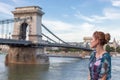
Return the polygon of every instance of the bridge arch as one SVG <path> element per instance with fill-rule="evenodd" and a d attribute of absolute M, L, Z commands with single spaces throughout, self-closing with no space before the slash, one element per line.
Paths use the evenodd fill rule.
<path fill-rule="evenodd" d="M 26 33 L 27 29 L 26 31 L 28 24 L 24 22 L 24 24 L 23 22 L 20 26 L 20 35 L 19 39 L 22 40 L 26 40 Z"/>
<path fill-rule="evenodd" d="M 29 24 L 25 22 L 24 21 L 21 25 L 20 23 L 20 35 L 19 39 L 22 40 L 29 40 L 29 36 L 30 30 L 29 31 L 30 27 Z"/>

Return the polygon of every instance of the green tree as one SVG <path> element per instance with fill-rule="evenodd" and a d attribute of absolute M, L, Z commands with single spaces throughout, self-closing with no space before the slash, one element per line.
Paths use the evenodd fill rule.
<path fill-rule="evenodd" d="M 120 47 L 119 45 L 116 49 L 116 52 L 120 53 Z"/>
<path fill-rule="evenodd" d="M 108 52 L 115 52 L 115 48 L 113 47 L 111 47 L 108 45 L 107 44 L 105 50 Z"/>
<path fill-rule="evenodd" d="M 105 49 L 107 52 L 111 52 L 111 47 L 108 45 L 107 44 Z"/>
<path fill-rule="evenodd" d="M 115 52 L 115 48 L 113 47 L 109 47 L 111 48 L 110 51 L 111 52 Z"/>

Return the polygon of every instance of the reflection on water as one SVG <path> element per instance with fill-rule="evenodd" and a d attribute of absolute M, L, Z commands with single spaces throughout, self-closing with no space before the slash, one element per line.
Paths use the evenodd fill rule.
<path fill-rule="evenodd" d="M 22 65 L 18 64 L 19 65 L 12 64 L 8 66 L 5 66 L 4 63 L 4 59 L 5 55 L 0 55 L 0 80 L 87 80 L 88 72 L 88 59 L 83 59 L 67 58 L 56 58 L 50 57 L 50 65 L 24 65 L 26 64 Z M 119 68 L 120 64 L 118 61 L 120 60 L 120 58 L 113 58 L 112 61 L 112 80 L 119 80 L 120 78 L 120 66 Z"/>
<path fill-rule="evenodd" d="M 47 73 L 49 66 L 50 65 L 18 65 L 13 64 L 9 65 L 9 66 L 7 70 L 8 72 L 8 80 L 35 80 L 33 79 L 40 80 L 44 80 L 45 74 L 46 71 Z"/>

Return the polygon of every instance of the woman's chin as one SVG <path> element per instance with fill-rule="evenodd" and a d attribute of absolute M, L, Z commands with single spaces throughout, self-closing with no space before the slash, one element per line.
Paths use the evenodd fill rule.
<path fill-rule="evenodd" d="M 90 46 L 90 48 L 95 48 L 95 46 Z"/>

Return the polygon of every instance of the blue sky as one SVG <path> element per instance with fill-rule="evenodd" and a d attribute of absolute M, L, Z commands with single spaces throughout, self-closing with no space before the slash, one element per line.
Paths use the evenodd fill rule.
<path fill-rule="evenodd" d="M 120 40 L 120 33 L 119 35 L 120 29 L 120 0 L 0 0 L 0 19 L 14 18 L 11 12 L 12 11 L 13 11 L 15 7 L 30 6 L 39 6 L 41 7 L 43 12 L 45 12 L 42 19 L 43 24 L 45 25 L 52 31 L 57 35 L 64 40 L 68 42 L 82 42 L 84 36 L 92 36 L 92 33 L 97 30 L 98 31 L 103 31 L 106 33 L 110 33 L 112 38 L 111 39 L 112 42 L 114 37 L 116 40 Z M 50 36 L 47 32 L 46 34 Z"/>

